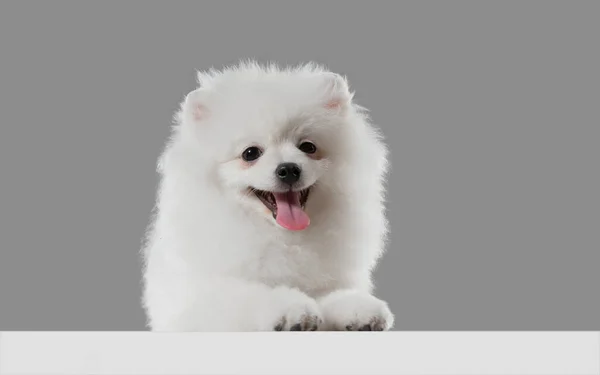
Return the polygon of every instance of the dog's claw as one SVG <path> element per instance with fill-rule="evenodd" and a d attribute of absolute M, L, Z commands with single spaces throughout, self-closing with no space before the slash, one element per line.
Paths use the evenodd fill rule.
<path fill-rule="evenodd" d="M 348 331 L 384 331 L 385 329 L 385 322 L 378 320 L 375 319 L 370 322 L 371 323 L 365 324 L 359 327 L 357 322 L 345 326 L 345 330 Z"/>

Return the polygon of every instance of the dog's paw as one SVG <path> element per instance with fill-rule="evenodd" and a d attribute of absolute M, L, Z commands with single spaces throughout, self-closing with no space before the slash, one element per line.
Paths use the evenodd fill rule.
<path fill-rule="evenodd" d="M 322 323 L 323 321 L 318 313 L 305 307 L 295 306 L 290 308 L 286 314 L 280 318 L 274 328 L 275 331 L 316 331 Z"/>
<path fill-rule="evenodd" d="M 319 329 L 323 322 L 323 318 L 319 306 L 316 301 L 303 293 L 296 290 L 289 289 L 285 290 L 281 289 L 276 291 L 277 297 L 277 302 L 272 306 L 273 310 L 269 315 L 272 317 L 267 324 L 267 330 L 282 331 L 315 331 Z"/>
<path fill-rule="evenodd" d="M 320 306 L 323 313 L 325 321 L 324 330 L 347 331 L 388 331 L 393 325 L 394 321 L 394 317 L 389 308 L 387 303 L 367 293 L 358 291 L 346 290 L 331 293 L 320 300 Z"/>

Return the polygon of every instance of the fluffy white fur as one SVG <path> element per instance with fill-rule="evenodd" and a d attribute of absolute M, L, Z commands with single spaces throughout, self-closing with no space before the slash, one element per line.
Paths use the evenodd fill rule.
<path fill-rule="evenodd" d="M 143 302 L 147 313 L 149 327 L 155 331 L 241 331 L 320 330 L 386 330 L 392 327 L 394 318 L 385 302 L 373 296 L 371 273 L 383 251 L 387 232 L 387 223 L 384 212 L 384 186 L 388 152 L 380 134 L 371 124 L 365 110 L 354 103 L 346 79 L 315 64 L 283 68 L 247 62 L 221 70 L 198 73 L 199 87 L 187 95 L 175 117 L 172 133 L 158 164 L 161 180 L 155 209 L 143 251 L 145 261 Z M 279 188 L 273 171 L 280 162 L 295 162 L 302 167 L 302 187 L 312 186 L 305 210 L 311 219 L 310 227 L 301 231 L 290 231 L 279 226 L 266 208 L 247 188 L 273 191 Z M 249 145 L 257 145 L 265 151 L 254 163 L 246 163 L 240 156 Z M 298 143 L 307 139 L 318 147 L 318 158 L 298 150 Z"/>

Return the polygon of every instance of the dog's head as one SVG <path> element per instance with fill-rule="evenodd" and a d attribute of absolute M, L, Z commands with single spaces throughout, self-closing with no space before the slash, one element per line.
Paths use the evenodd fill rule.
<path fill-rule="evenodd" d="M 346 80 L 339 75 L 319 70 L 285 71 L 267 70 L 256 67 L 251 69 L 229 71 L 216 76 L 200 76 L 200 88 L 188 94 L 182 106 L 181 120 L 191 131 L 207 159 L 212 161 L 220 187 L 225 194 L 230 194 L 245 208 L 251 210 L 258 220 L 269 220 L 288 230 L 302 230 L 308 227 L 310 222 L 307 206 L 315 189 L 336 184 L 334 160 L 344 152 L 344 121 L 352 99 Z"/>

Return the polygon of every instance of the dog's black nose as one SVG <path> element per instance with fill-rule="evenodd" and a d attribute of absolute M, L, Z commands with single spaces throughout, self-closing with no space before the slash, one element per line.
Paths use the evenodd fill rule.
<path fill-rule="evenodd" d="M 290 185 L 296 182 L 300 179 L 301 172 L 301 168 L 297 164 L 293 163 L 281 163 L 276 169 L 275 173 L 278 178 L 283 182 Z"/>

